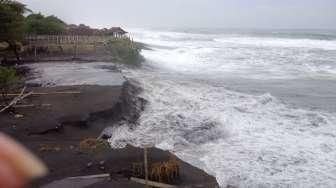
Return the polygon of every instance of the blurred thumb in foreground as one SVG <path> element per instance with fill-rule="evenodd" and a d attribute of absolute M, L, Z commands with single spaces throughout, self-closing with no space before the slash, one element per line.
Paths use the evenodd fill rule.
<path fill-rule="evenodd" d="M 43 176 L 47 174 L 47 169 L 44 164 L 31 153 L 20 144 L 8 136 L 0 132 L 0 188 L 22 188 L 26 185 L 32 180 Z"/>

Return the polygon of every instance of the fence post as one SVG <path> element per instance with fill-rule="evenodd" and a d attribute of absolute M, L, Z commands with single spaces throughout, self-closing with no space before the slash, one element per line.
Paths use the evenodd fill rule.
<path fill-rule="evenodd" d="M 36 45 L 34 45 L 34 59 L 36 62 L 37 58 L 37 52 Z"/>

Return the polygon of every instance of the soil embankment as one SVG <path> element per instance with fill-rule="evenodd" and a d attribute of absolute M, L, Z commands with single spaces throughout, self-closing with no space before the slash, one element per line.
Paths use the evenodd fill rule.
<path fill-rule="evenodd" d="M 19 141 L 31 150 L 44 161 L 50 170 L 49 175 L 35 182 L 31 187 L 38 187 L 42 185 L 47 185 L 52 186 L 51 182 L 73 176 L 79 176 L 104 173 L 111 173 L 117 175 L 110 181 L 103 179 L 96 183 L 85 183 L 91 187 L 139 187 L 140 185 L 125 179 L 125 173 L 131 169 L 133 163 L 142 161 L 143 151 L 142 149 L 129 146 L 123 149 L 110 149 L 102 152 L 94 153 L 87 153 L 80 151 L 79 144 L 84 138 L 97 138 L 107 126 L 117 126 L 120 121 L 128 122 L 131 125 L 136 123 L 140 113 L 144 108 L 146 101 L 135 97 L 139 89 L 126 81 L 123 85 L 117 86 L 102 86 L 92 85 L 70 86 L 63 86 L 46 88 L 40 87 L 33 87 L 28 89 L 36 93 L 22 102 L 26 105 L 35 105 L 30 107 L 17 108 L 13 111 L 0 114 L 0 131 L 7 133 Z M 217 183 L 214 177 L 208 175 L 204 172 L 180 160 L 181 166 L 181 176 L 180 181 L 176 182 L 179 186 L 202 187 L 216 187 Z M 149 149 L 149 161 L 151 162 L 168 160 L 171 155 L 170 153 L 154 148 Z M 64 187 L 70 184 L 60 184 Z M 124 172 L 121 177 L 119 172 Z"/>

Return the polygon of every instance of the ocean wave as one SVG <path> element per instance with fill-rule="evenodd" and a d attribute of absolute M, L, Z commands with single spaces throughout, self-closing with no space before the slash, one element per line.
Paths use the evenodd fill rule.
<path fill-rule="evenodd" d="M 201 45 L 196 43 L 196 44 L 178 46 L 172 49 L 154 49 L 150 51 L 145 50 L 142 53 L 150 64 L 179 72 L 188 72 L 200 74 L 236 76 L 258 79 L 272 78 L 277 79 L 289 79 L 310 77 L 336 77 L 336 57 L 333 52 L 296 49 L 280 49 L 276 48 L 264 49 L 260 49 L 252 47 L 245 47 L 239 46 L 235 47 L 229 46 L 221 46 L 210 44 Z"/>
<path fill-rule="evenodd" d="M 260 95 L 252 95 L 231 91 L 223 87 L 194 81 L 184 77 L 176 78 L 147 70 L 129 70 L 124 73 L 129 77 L 138 80 L 145 91 L 140 96 L 149 101 L 148 105 L 138 121 L 139 126 L 131 130 L 126 124 L 111 131 L 112 136 L 110 140 L 112 146 L 119 146 L 128 143 L 139 146 L 145 143 L 175 152 L 180 157 L 190 163 L 201 168 L 214 175 L 223 187 L 229 184 L 241 187 L 286 187 L 291 186 L 300 187 L 315 186 L 332 187 L 335 183 L 334 169 L 330 168 L 335 164 L 336 145 L 334 141 L 336 133 L 334 126 L 336 122 L 336 114 L 290 108 L 275 97 L 268 93 Z"/>
<path fill-rule="evenodd" d="M 224 38 L 221 38 L 213 39 L 218 42 L 230 44 L 247 45 L 257 47 L 271 47 L 292 48 L 302 48 L 315 49 L 332 50 L 336 50 L 336 40 L 327 40 L 305 39 L 298 39 L 282 38 L 278 38 L 256 37 L 222 37 Z"/>
<path fill-rule="evenodd" d="M 302 87 L 304 91 L 316 93 L 325 87 L 314 87 L 311 80 L 322 80 L 318 84 L 325 79 L 336 80 L 336 47 L 335 40 L 320 40 L 305 34 L 296 34 L 291 37 L 278 37 L 279 33 L 263 35 L 248 34 L 198 33 L 166 32 L 148 31 L 139 31 L 139 40 L 157 45 L 166 46 L 166 48 L 154 48 L 142 52 L 147 61 L 140 70 L 123 70 L 126 77 L 137 80 L 144 89 L 140 96 L 149 102 L 139 118 L 137 127 L 130 128 L 126 125 L 115 127 L 110 131 L 112 135 L 110 142 L 113 147 L 121 147 L 128 143 L 138 146 L 148 144 L 172 151 L 184 160 L 208 172 L 216 177 L 221 186 L 231 185 L 239 187 L 335 187 L 336 142 L 336 113 L 317 109 L 313 110 L 290 104 L 274 95 L 274 91 L 278 91 L 283 96 L 296 100 L 300 98 L 297 92 Z M 231 90 L 227 87 L 236 84 L 240 92 Z M 243 93 L 247 90 L 257 92 Z M 304 80 L 296 84 L 296 80 Z M 313 99 L 308 97 L 302 101 Z M 249 80 L 245 83 L 239 81 Z M 332 97 L 329 101 L 334 102 Z"/>

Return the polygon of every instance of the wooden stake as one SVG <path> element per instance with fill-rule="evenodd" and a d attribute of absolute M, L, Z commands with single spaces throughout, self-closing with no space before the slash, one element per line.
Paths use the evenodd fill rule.
<path fill-rule="evenodd" d="M 34 56 L 35 62 L 37 59 L 37 49 L 35 44 L 34 46 Z"/>
<path fill-rule="evenodd" d="M 148 181 L 148 164 L 147 151 L 147 147 L 144 147 L 144 161 L 145 175 L 145 184 L 146 186 L 144 187 L 149 188 Z"/>

